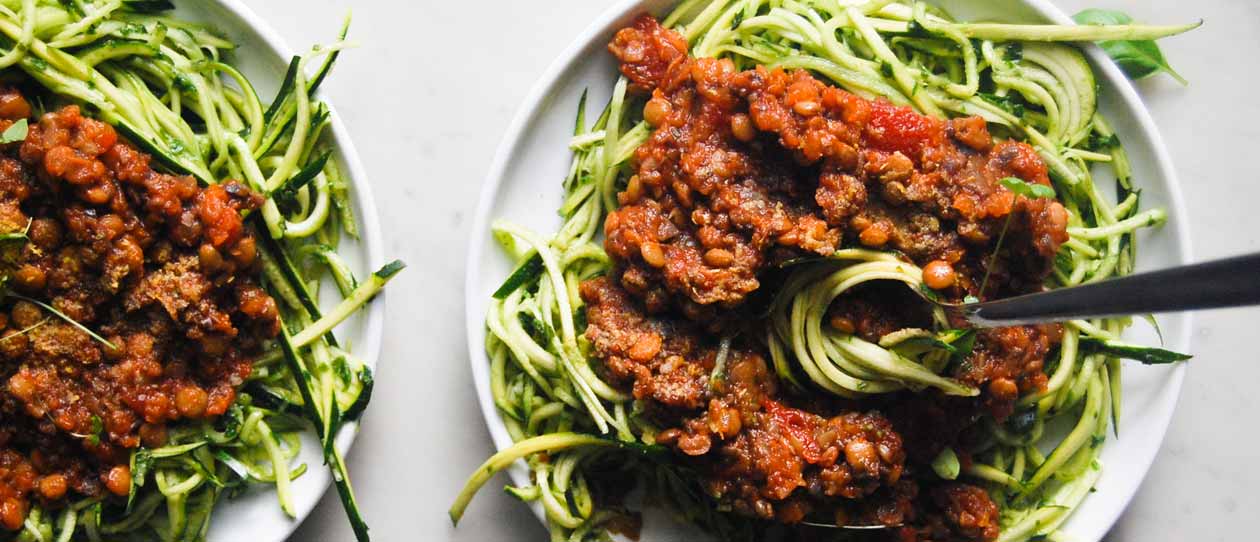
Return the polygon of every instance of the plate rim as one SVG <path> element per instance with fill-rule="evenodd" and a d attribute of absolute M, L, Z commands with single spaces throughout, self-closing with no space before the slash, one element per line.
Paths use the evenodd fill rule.
<path fill-rule="evenodd" d="M 358 212 L 361 229 L 359 242 L 363 248 L 368 273 L 384 264 L 384 245 L 381 221 L 368 175 L 343 119 L 331 99 L 320 90 L 315 93 L 328 108 L 330 123 L 327 132 L 350 180 L 352 201 Z M 211 2 L 238 19 L 244 27 L 256 34 L 267 50 L 249 51 L 249 55 L 273 55 L 284 61 L 295 56 L 287 43 L 269 23 L 241 0 L 211 0 Z M 388 295 L 384 289 L 366 308 L 363 326 L 363 342 L 356 346 L 354 354 L 376 373 L 378 369 L 384 334 L 384 321 Z M 327 493 L 332 481 L 330 472 L 321 465 L 316 465 L 304 475 L 316 478 L 318 489 L 295 494 L 295 517 L 283 519 L 288 523 L 276 531 L 277 537 L 260 539 L 255 542 L 285 542 L 306 519 Z M 335 446 L 343 456 L 348 453 L 357 437 L 362 419 L 345 423 L 336 440 Z M 274 493 L 274 488 L 262 486 L 264 493 Z M 222 516 L 212 517 L 212 522 L 224 520 Z"/>
<path fill-rule="evenodd" d="M 544 107 L 562 75 L 578 62 L 581 54 L 606 33 L 615 22 L 647 10 L 652 0 L 617 0 L 599 14 L 563 49 L 534 83 L 513 116 L 499 143 L 478 197 L 466 259 L 464 300 L 468 354 L 481 413 L 497 452 L 510 447 L 512 442 L 490 396 L 488 377 L 489 360 L 485 352 L 485 315 L 475 313 L 490 291 L 483 288 L 477 275 L 482 265 L 482 247 L 489 237 L 490 213 L 504 179 L 509 159 L 525 133 L 525 129 Z M 1183 265 L 1193 262 L 1189 219 L 1182 187 L 1167 147 L 1153 117 L 1133 84 L 1098 45 L 1079 44 L 1094 70 L 1103 72 L 1103 78 L 1118 95 L 1121 106 L 1127 108 L 1156 155 L 1154 169 L 1167 187 L 1169 213 L 1179 219 L 1162 231 L 1176 236 L 1174 260 Z M 1183 363 L 1174 367 L 1166 377 L 1167 383 L 1157 395 L 1161 419 L 1157 423 L 1159 445 L 1134 458 L 1142 473 L 1097 525 L 1097 533 L 1071 533 L 1076 536 L 1090 534 L 1088 540 L 1101 540 L 1128 508 L 1137 492 L 1145 481 L 1165 439 L 1180 398 L 1188 365 Z M 1013 0 L 1038 15 L 1057 24 L 1075 24 L 1073 20 L 1050 0 Z M 1187 351 L 1192 351 L 1194 313 L 1184 313 L 1184 326 L 1178 338 Z M 507 472 L 517 485 L 528 482 L 527 473 L 518 461 Z M 541 506 L 534 502 L 530 507 L 542 522 L 546 523 Z M 669 0 L 668 5 L 676 5 L 678 0 Z"/>

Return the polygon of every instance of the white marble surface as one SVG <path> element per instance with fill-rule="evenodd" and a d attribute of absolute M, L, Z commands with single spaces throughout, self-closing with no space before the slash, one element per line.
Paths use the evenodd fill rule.
<path fill-rule="evenodd" d="M 474 202 L 500 135 L 522 98 L 557 53 L 611 0 L 460 1 L 388 0 L 254 0 L 249 3 L 297 49 L 332 36 L 343 11 L 355 4 L 353 35 L 361 47 L 344 55 L 326 89 L 343 114 L 374 184 L 390 251 L 412 265 L 391 287 L 389 320 L 374 402 L 349 461 L 360 500 L 378 541 L 445 540 L 463 541 L 545 540 L 545 532 L 525 507 L 496 490 L 497 479 L 474 502 L 460 528 L 451 529 L 445 510 L 468 474 L 493 450 L 475 399 L 464 343 L 462 289 L 464 256 Z M 1249 0 L 1057 0 L 1069 12 L 1089 6 L 1121 8 L 1144 21 L 1175 22 L 1205 18 L 1205 27 L 1164 45 L 1171 62 L 1192 84 L 1185 88 L 1166 78 L 1143 82 L 1139 87 L 1164 134 L 1186 189 L 1197 260 L 1260 249 L 1260 177 L 1252 166 L 1260 136 L 1260 103 L 1253 95 L 1260 81 L 1256 58 L 1260 56 L 1260 4 Z M 1260 471 L 1253 466 L 1260 437 L 1254 419 L 1260 408 L 1249 388 L 1260 378 L 1260 360 L 1253 345 L 1260 309 L 1205 313 L 1196 318 L 1195 355 L 1178 410 L 1159 457 L 1135 501 L 1108 538 L 1114 541 L 1238 541 L 1252 538 L 1251 513 L 1260 508 Z M 291 540 L 323 542 L 353 539 L 332 492 Z"/>

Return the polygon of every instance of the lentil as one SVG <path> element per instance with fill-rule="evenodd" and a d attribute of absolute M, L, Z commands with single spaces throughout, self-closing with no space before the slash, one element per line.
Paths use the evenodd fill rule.
<path fill-rule="evenodd" d="M 263 199 L 235 182 L 202 188 L 190 177 L 162 174 L 150 168 L 150 157 L 118 137 L 111 126 L 83 116 L 77 106 L 68 106 L 31 121 L 25 141 L 0 148 L 0 234 L 28 229 L 29 242 L 4 248 L 12 287 L 23 295 L 43 301 L 110 341 L 108 346 L 31 302 L 6 300 L 0 307 L 0 492 L 0 525 L 9 530 L 19 529 L 35 497 L 46 507 L 61 507 L 66 499 L 127 497 L 131 486 L 130 451 L 140 446 L 157 447 L 166 444 L 168 423 L 222 415 L 234 400 L 264 342 L 279 332 L 277 305 L 259 286 L 253 239 L 242 222 L 241 211 L 257 208 Z M 0 87 L 0 131 L 32 112 L 24 97 L 13 88 Z"/>
<path fill-rule="evenodd" d="M 606 245 L 623 286 L 643 300 L 660 301 L 670 292 L 690 315 L 707 320 L 720 308 L 739 306 L 759 285 L 757 273 L 769 264 L 806 253 L 828 256 L 845 242 L 899 251 L 920 265 L 937 259 L 951 263 L 957 272 L 956 297 L 978 293 L 980 277 L 991 274 L 989 295 L 1030 292 L 1048 275 L 1058 246 L 1066 240 L 1066 210 L 1056 200 L 1017 197 L 997 181 L 1009 176 L 1048 186 L 1046 167 L 1030 145 L 1009 140 L 994 145 L 984 120 L 977 117 L 941 121 L 883 101 L 868 100 L 824 84 L 806 72 L 758 67 L 738 73 L 729 60 L 688 57 L 685 39 L 645 15 L 617 33 L 609 47 L 635 90 L 652 93 L 645 113 L 656 130 L 634 155 L 637 180 L 605 223 Z M 998 232 L 1011 214 L 1009 237 L 993 269 L 986 269 Z M 714 248 L 729 251 L 732 260 L 707 258 Z"/>
<path fill-rule="evenodd" d="M 868 100 L 827 85 L 805 72 L 759 67 L 738 73 L 730 60 L 689 58 L 686 39 L 645 15 L 617 33 L 609 47 L 634 91 L 651 95 L 643 114 L 654 132 L 634 154 L 634 173 L 605 222 L 605 247 L 615 265 L 611 274 L 581 283 L 589 339 L 603 376 L 634 393 L 647 419 L 662 428 L 655 441 L 675 450 L 702 474 L 705 491 L 740 514 L 788 523 L 829 516 L 838 522 L 900 526 L 887 532 L 902 541 L 992 540 L 998 536 L 997 507 L 981 487 L 902 475 L 924 470 L 941 449 L 954 446 L 986 413 L 1000 421 L 1011 413 L 1018 393 L 1045 388 L 1044 359 L 1063 332 L 1057 325 L 979 330 L 973 351 L 950 375 L 985 391 L 978 400 L 909 392 L 849 401 L 783 394 L 760 343 L 744 337 L 762 336 L 764 324 L 744 302 L 761 287 L 762 271 L 790 259 L 810 255 L 828 256 L 841 247 L 858 245 L 895 251 L 924 268 L 924 282 L 948 299 L 1026 293 L 1040 288 L 1066 235 L 1067 210 L 1054 199 L 1016 196 L 997 181 L 1008 176 L 1048 186 L 1047 168 L 1029 144 L 994 141 L 983 118 L 935 119 L 883 101 Z M 932 327 L 932 313 L 906 286 L 877 280 L 848 290 L 827 309 L 831 328 L 873 342 L 895 330 Z M 714 374 L 721 336 L 727 337 L 724 373 Z M 998 234 L 1009 223 L 1002 251 L 992 258 Z"/>

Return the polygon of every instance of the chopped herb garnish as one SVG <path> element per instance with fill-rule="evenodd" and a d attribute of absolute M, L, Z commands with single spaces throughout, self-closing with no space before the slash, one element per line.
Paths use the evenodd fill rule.
<path fill-rule="evenodd" d="M 1042 198 L 1054 198 L 1056 195 L 1054 189 L 1049 186 L 1036 183 L 1030 183 L 1014 177 L 1006 177 L 999 181 L 1002 186 L 1015 193 L 1031 199 Z"/>
<path fill-rule="evenodd" d="M 3 295 L 27 301 L 37 305 L 61 319 L 84 332 L 94 339 L 105 345 L 112 350 L 119 348 L 82 324 L 76 321 L 50 305 L 46 303 L 9 291 Z"/>
<path fill-rule="evenodd" d="M 86 440 L 93 446 L 98 446 L 101 442 L 101 436 L 104 430 L 103 423 L 100 417 L 96 415 L 92 415 L 90 419 L 90 432 Z"/>
<path fill-rule="evenodd" d="M 1098 42 L 1099 46 L 1116 62 L 1128 78 L 1136 80 L 1152 76 L 1159 73 L 1166 73 L 1184 85 L 1188 82 L 1169 65 L 1157 43 L 1153 40 L 1107 40 Z M 1126 25 L 1134 22 L 1130 16 L 1120 11 L 1099 9 L 1086 9 L 1074 15 L 1073 19 L 1079 24 L 1104 26 L 1111 25 Z"/>

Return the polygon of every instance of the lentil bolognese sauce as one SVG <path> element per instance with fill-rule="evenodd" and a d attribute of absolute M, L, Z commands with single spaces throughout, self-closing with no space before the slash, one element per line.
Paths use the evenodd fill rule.
<path fill-rule="evenodd" d="M 27 233 L 27 240 L 4 248 L 10 287 L 24 298 L 11 298 L 0 320 L 0 368 L 0 523 L 7 530 L 21 529 L 30 500 L 54 511 L 72 497 L 126 497 L 132 489 L 129 453 L 142 445 L 154 449 L 166 444 L 166 425 L 184 419 L 212 419 L 227 412 L 264 342 L 275 337 L 280 325 L 276 303 L 260 286 L 254 236 L 245 228 L 240 212 L 257 208 L 263 199 L 236 181 L 202 188 L 192 177 L 158 173 L 149 167 L 151 157 L 120 138 L 108 124 L 82 116 L 77 106 L 67 106 L 32 121 L 26 139 L 0 148 L 0 234 Z M 0 130 L 32 114 L 29 104 L 13 87 L 0 88 Z M 42 300 L 69 319 L 95 331 L 103 341 L 27 299 Z"/>
<path fill-rule="evenodd" d="M 336 40 L 293 57 L 269 102 L 235 66 L 238 55 L 273 54 L 268 50 L 244 50 L 217 29 L 189 19 L 170 2 L 81 1 L 50 4 L 31 0 L 0 9 L 0 30 L 7 48 L 0 61 L 0 262 L 0 540 L 174 540 L 198 542 L 254 528 L 213 519 L 219 503 L 256 488 L 272 492 L 284 517 L 297 519 L 302 494 L 332 482 L 357 541 L 370 540 L 343 458 L 345 430 L 354 430 L 372 395 L 372 369 L 339 334 L 371 330 L 356 316 L 405 265 L 397 259 L 361 276 L 358 264 L 375 257 L 362 240 L 352 178 L 348 178 L 329 106 L 317 94 L 346 43 L 350 20 L 346 17 Z M 304 433 L 318 440 L 318 446 L 302 446 Z M 309 470 L 322 462 L 328 478 Z"/>
<path fill-rule="evenodd" d="M 655 130 L 635 154 L 637 169 L 605 222 L 606 248 L 615 261 L 613 277 L 587 280 L 580 289 L 587 308 L 587 336 L 614 382 L 631 382 L 634 395 L 664 428 L 655 441 L 701 461 L 713 494 L 742 513 L 793 524 L 820 510 L 839 523 L 904 525 L 910 539 L 995 539 L 998 509 L 982 489 L 959 483 L 937 484 L 919 498 L 917 484 L 904 474 L 907 445 L 928 461 L 955 439 L 902 441 L 897 422 L 866 405 L 828 405 L 816 412 L 784 406 L 763 355 L 750 345 L 731 346 L 722 383 L 711 387 L 717 342 L 678 319 L 707 319 L 709 335 L 739 333 L 732 322 L 748 321 L 738 307 L 759 285 L 757 276 L 765 267 L 810 253 L 828 256 L 846 243 L 896 250 L 920 265 L 946 266 L 955 279 L 935 288 L 954 298 L 979 292 L 984 265 L 1007 215 L 1014 214 L 999 271 L 990 277 L 991 292 L 1020 292 L 1040 287 L 1059 244 L 1066 240 L 1066 209 L 1050 198 L 1028 199 L 999 186 L 998 179 L 1013 176 L 1048 186 L 1046 168 L 1029 145 L 1009 141 L 994 145 L 982 118 L 940 121 L 883 102 L 867 100 L 823 84 L 804 71 L 757 69 L 737 73 L 729 60 L 689 58 L 684 38 L 646 15 L 618 33 L 610 46 L 634 88 L 651 94 L 643 117 Z M 958 379 L 988 387 L 984 399 L 999 421 L 1010 414 L 1020 386 L 1031 391 L 1046 383 L 1041 368 L 1055 334 L 1051 328 L 984 332 L 974 353 L 959 369 Z M 859 304 L 842 297 L 835 319 L 841 329 L 859 323 L 864 334 L 913 326 L 882 307 L 889 299 L 875 294 Z M 903 418 L 920 415 L 900 408 Z"/>
<path fill-rule="evenodd" d="M 781 2 L 686 0 L 661 21 L 644 14 L 616 32 L 608 46 L 622 73 L 602 114 L 590 123 L 581 94 L 557 232 L 547 237 L 500 218 L 489 228 L 517 265 L 491 297 L 485 316 L 489 393 L 512 442 L 475 471 L 449 511 L 456 522 L 490 475 L 523 458 L 530 474 L 506 490 L 519 499 L 540 504 L 554 539 L 596 541 L 639 525 L 625 494 L 632 487 L 644 488 L 645 500 L 723 540 L 836 540 L 865 539 L 948 542 L 1049 540 L 1091 491 L 1101 472 L 1100 451 L 1119 410 L 1119 360 L 1187 359 L 1180 354 L 1134 345 L 1150 357 L 1108 347 L 1129 323 L 1120 318 L 979 330 L 923 298 L 966 304 L 1132 273 L 1137 229 L 1162 222 L 1162 209 L 1140 211 L 1125 152 L 1098 107 L 1094 73 L 1075 45 L 1049 42 L 1112 39 L 1094 27 L 957 23 L 925 2 Z M 1091 175 L 1094 164 L 1114 170 L 1117 201 L 1102 196 Z M 1111 31 L 1159 38 L 1193 28 L 1132 25 Z"/>
<path fill-rule="evenodd" d="M 885 102 L 868 100 L 823 84 L 805 71 L 757 69 L 737 73 L 730 59 L 690 58 L 683 37 L 646 16 L 617 34 L 611 45 L 633 87 L 651 93 L 643 118 L 656 129 L 634 156 L 639 168 L 606 221 L 607 251 L 621 263 L 621 284 L 640 295 L 655 310 L 666 293 L 681 297 L 684 312 L 698 310 L 696 306 L 735 306 L 758 286 L 757 273 L 769 264 L 806 253 L 828 256 L 845 243 L 893 249 L 922 264 L 935 261 L 958 268 L 957 280 L 941 284 L 946 291 L 979 293 L 981 264 L 1008 214 L 1014 213 L 1009 250 L 990 293 L 1021 292 L 1040 287 L 1059 245 L 1066 240 L 1067 210 L 1050 198 L 1025 199 L 1000 186 L 998 180 L 1011 176 L 1049 187 L 1047 169 L 1030 145 L 1010 140 L 994 145 L 984 120 L 975 116 L 942 121 Z"/>
<path fill-rule="evenodd" d="M 1067 210 L 1055 199 L 1022 197 L 1001 186 L 998 180 L 1012 177 L 1049 187 L 1047 169 L 1030 145 L 1012 140 L 994 144 L 983 119 L 971 116 L 943 122 L 885 102 L 867 100 L 822 83 L 805 71 L 756 69 L 737 73 L 731 60 L 689 58 L 683 37 L 645 16 L 617 34 L 610 46 L 634 86 L 653 95 L 645 107 L 645 120 L 656 129 L 635 154 L 638 170 L 618 197 L 621 207 L 610 212 L 605 225 L 607 251 L 616 261 L 621 286 L 642 298 L 648 311 L 659 312 L 672 303 L 692 319 L 721 307 L 736 307 L 758 286 L 757 274 L 765 267 L 810 253 L 828 257 L 846 243 L 896 251 L 928 270 L 927 285 L 957 301 L 968 295 L 1000 296 L 1039 290 L 1067 233 Z M 981 339 L 984 351 L 960 378 L 975 384 L 987 384 L 1003 418 L 1016 396 L 1016 380 L 1028 390 L 1045 383 L 1039 365 L 1055 335 L 1053 328 L 1027 328 L 1021 331 L 986 332 Z M 852 333 L 850 322 L 868 322 L 883 303 L 874 298 L 855 314 L 835 314 L 838 328 Z M 878 335 L 862 329 L 872 339 L 915 322 L 893 320 Z M 1005 236 L 1000 258 L 992 258 L 999 235 Z"/>

